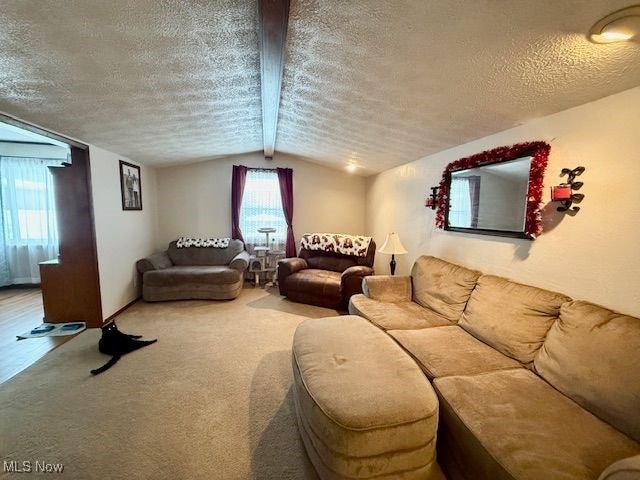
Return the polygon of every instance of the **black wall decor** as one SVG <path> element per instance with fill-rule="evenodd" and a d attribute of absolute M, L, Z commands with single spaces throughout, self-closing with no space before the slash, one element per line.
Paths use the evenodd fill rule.
<path fill-rule="evenodd" d="M 571 193 L 568 199 L 556 200 L 561 202 L 562 205 L 557 208 L 557 211 L 562 212 L 576 212 L 580 210 L 580 206 L 571 206 L 575 203 L 580 203 L 584 198 L 584 194 L 572 192 L 579 190 L 583 186 L 583 182 L 579 181 L 574 181 L 576 177 L 581 175 L 585 171 L 585 167 L 579 166 L 573 169 L 565 168 L 561 169 L 561 176 L 567 175 L 568 177 L 566 182 L 561 185 L 565 186 L 569 186 L 571 190 Z"/>

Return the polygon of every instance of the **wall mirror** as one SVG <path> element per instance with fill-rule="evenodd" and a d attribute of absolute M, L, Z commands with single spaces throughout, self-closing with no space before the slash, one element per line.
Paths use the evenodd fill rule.
<path fill-rule="evenodd" d="M 539 206 L 541 199 L 543 177 L 549 149 L 544 141 L 499 148 L 453 162 L 445 170 L 440 188 L 439 209 L 439 226 L 450 231 L 533 239 L 540 231 L 540 221 Z"/>

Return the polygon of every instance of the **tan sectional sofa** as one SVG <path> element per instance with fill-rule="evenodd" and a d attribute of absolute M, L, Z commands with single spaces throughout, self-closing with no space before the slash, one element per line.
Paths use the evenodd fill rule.
<path fill-rule="evenodd" d="M 517 283 L 504 278 L 488 275 L 431 257 L 422 257 L 416 261 L 410 277 L 371 276 L 363 280 L 363 294 L 351 297 L 349 313 L 362 316 L 383 330 L 411 355 L 433 385 L 439 400 L 440 415 L 437 445 L 438 459 L 449 479 L 581 479 L 624 480 L 640 476 L 640 320 L 584 301 L 573 301 L 565 295 Z"/>

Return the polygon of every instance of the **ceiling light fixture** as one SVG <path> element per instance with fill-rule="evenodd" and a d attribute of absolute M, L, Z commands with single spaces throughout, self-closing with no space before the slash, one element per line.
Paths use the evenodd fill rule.
<path fill-rule="evenodd" d="M 594 24 L 589 33 L 589 38 L 592 42 L 601 44 L 618 42 L 631 40 L 635 37 L 640 39 L 640 5 L 625 8 L 617 11 L 605 17 Z"/>
<path fill-rule="evenodd" d="M 345 168 L 349 173 L 353 173 L 357 170 L 358 166 L 354 163 L 349 163 Z"/>

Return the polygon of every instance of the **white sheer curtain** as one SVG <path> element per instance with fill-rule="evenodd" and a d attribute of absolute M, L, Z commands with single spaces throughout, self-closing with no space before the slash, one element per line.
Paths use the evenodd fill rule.
<path fill-rule="evenodd" d="M 469 178 L 463 177 L 453 177 L 451 182 L 450 191 L 450 204 L 448 216 L 448 220 L 449 226 L 467 228 L 471 227 L 472 213 L 472 208 L 471 204 Z"/>
<path fill-rule="evenodd" d="M 1 156 L 0 161 L 0 180 L 2 211 L 2 223 L 0 243 L 0 285 L 40 282 L 39 262 L 56 258 L 58 254 L 58 238 L 52 177 L 47 167 L 51 165 L 60 165 L 61 161 L 45 159 Z"/>
<path fill-rule="evenodd" d="M 276 170 L 260 170 L 248 169 L 240 211 L 240 228 L 245 241 L 250 250 L 256 246 L 265 246 L 266 234 L 258 232 L 259 228 L 269 227 L 276 228 L 275 232 L 269 234 L 270 246 L 272 250 L 283 250 L 286 237 L 287 226 L 283 211 L 278 176 Z"/>

